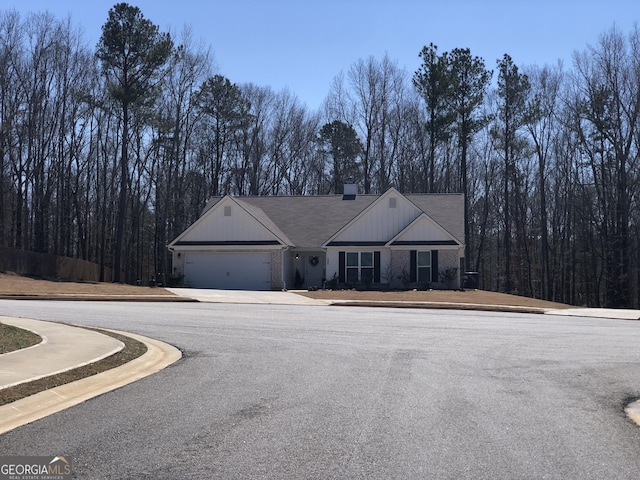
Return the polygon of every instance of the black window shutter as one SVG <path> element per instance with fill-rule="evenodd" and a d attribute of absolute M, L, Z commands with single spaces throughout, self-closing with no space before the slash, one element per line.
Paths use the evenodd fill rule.
<path fill-rule="evenodd" d="M 380 258 L 380 252 L 375 250 L 374 255 L 374 275 L 373 282 L 376 283 L 380 283 L 381 279 Z"/>
<path fill-rule="evenodd" d="M 417 251 L 415 250 L 411 250 L 410 253 L 410 273 L 409 271 L 410 278 L 410 282 L 416 282 L 417 280 Z"/>
<path fill-rule="evenodd" d="M 432 278 L 432 282 L 437 282 L 439 281 L 438 260 L 438 252 L 437 250 L 433 250 L 432 252 L 431 250 L 431 262 Z"/>
<path fill-rule="evenodd" d="M 345 252 L 340 250 L 339 255 L 339 263 L 338 282 L 341 284 L 345 283 Z"/>

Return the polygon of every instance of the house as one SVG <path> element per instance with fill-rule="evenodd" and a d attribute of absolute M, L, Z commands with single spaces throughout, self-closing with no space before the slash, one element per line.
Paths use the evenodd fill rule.
<path fill-rule="evenodd" d="M 461 194 L 402 194 L 393 187 L 381 195 L 361 195 L 357 193 L 357 185 L 345 185 L 345 195 L 307 196 L 289 196 L 213 197 L 207 204 L 201 217 L 168 245 L 172 255 L 174 276 L 183 276 L 183 283 L 195 288 L 266 290 L 322 287 L 328 285 L 376 288 L 439 287 L 459 288 L 461 284 L 460 271 L 464 255 L 464 200 Z"/>

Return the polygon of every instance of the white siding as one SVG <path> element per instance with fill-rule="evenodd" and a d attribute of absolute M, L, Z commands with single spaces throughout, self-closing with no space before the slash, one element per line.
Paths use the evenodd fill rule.
<path fill-rule="evenodd" d="M 334 276 L 339 277 L 339 249 L 327 249 L 326 256 L 326 277 L 327 281 L 333 280 Z"/>
<path fill-rule="evenodd" d="M 380 252 L 380 283 L 385 284 L 389 283 L 393 279 L 387 278 L 392 275 L 391 267 L 391 251 L 388 249 L 381 249 Z"/>
<path fill-rule="evenodd" d="M 416 207 L 400 195 L 390 192 L 379 199 L 363 215 L 350 225 L 339 235 L 333 238 L 333 241 L 365 241 L 387 242 L 413 221 L 421 213 Z M 392 196 L 397 198 L 395 208 L 390 208 L 389 199 Z"/>
<path fill-rule="evenodd" d="M 427 216 L 423 215 L 412 225 L 404 232 L 396 238 L 396 241 L 413 241 L 415 242 L 427 240 L 432 241 L 440 241 L 453 240 L 453 237 L 445 231 Z"/>
<path fill-rule="evenodd" d="M 203 241 L 213 242 L 228 241 L 267 241 L 276 240 L 275 236 L 237 204 L 229 199 L 225 199 L 210 210 L 184 234 L 180 241 L 198 242 Z M 230 207 L 230 216 L 225 216 L 225 207 Z"/>

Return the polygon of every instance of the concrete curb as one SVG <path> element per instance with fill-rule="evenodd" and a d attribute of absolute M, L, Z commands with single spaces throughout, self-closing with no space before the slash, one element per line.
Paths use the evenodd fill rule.
<path fill-rule="evenodd" d="M 120 295 L 68 294 L 33 295 L 25 294 L 19 294 L 11 295 L 5 294 L 0 296 L 0 300 L 49 300 L 72 301 L 117 301 L 140 302 L 198 302 L 198 300 L 192 298 L 166 295 L 144 295 L 140 296 L 128 295 Z"/>
<path fill-rule="evenodd" d="M 183 356 L 180 350 L 166 343 L 131 333 L 112 330 L 106 330 L 130 337 L 143 343 L 147 346 L 147 352 L 141 356 L 123 365 L 99 374 L 32 395 L 0 407 L 0 434 L 82 403 L 87 400 L 134 382 L 159 371 L 176 362 Z"/>
<path fill-rule="evenodd" d="M 366 301 L 331 301 L 329 305 L 334 306 L 354 307 L 353 306 L 368 307 L 401 308 L 447 309 L 483 311 L 521 313 L 544 314 L 548 310 L 544 308 L 520 306 L 498 305 L 486 305 L 457 303 L 435 302 L 386 302 Z"/>

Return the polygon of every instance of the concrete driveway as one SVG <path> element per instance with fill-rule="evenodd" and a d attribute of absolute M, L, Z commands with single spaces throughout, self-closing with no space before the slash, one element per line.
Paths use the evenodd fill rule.
<path fill-rule="evenodd" d="M 222 303 L 259 304 L 290 305 L 328 305 L 330 301 L 311 299 L 291 292 L 277 291 L 256 291 L 234 290 L 199 289 L 193 288 L 167 288 L 173 293 L 182 297 L 191 298 L 201 302 Z"/>

